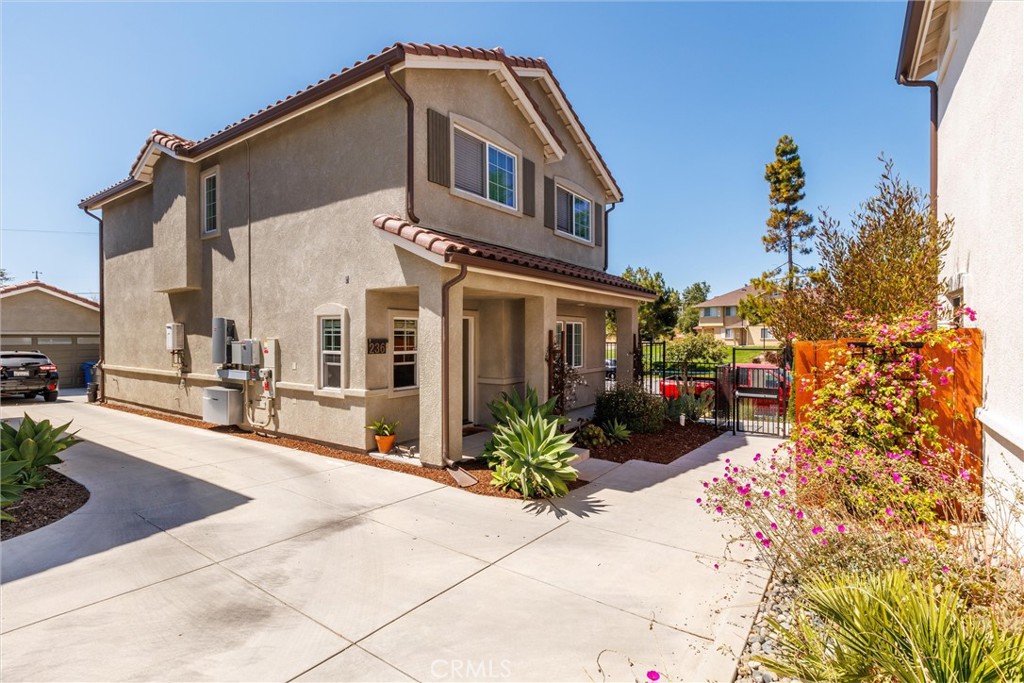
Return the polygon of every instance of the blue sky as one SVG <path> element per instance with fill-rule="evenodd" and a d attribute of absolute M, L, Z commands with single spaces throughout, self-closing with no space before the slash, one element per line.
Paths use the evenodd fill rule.
<path fill-rule="evenodd" d="M 784 261 L 784 256 L 764 253 L 760 240 L 768 210 L 764 170 L 780 134 L 791 134 L 799 144 L 807 177 L 807 210 L 823 206 L 844 219 L 868 196 L 881 171 L 879 152 L 894 157 L 898 172 L 921 188 L 928 184 L 928 106 L 926 90 L 897 87 L 893 77 L 905 3 L 411 4 L 74 4 L 1 3 L 2 33 L 0 192 L 1 264 L 19 282 L 40 269 L 43 279 L 75 292 L 98 291 L 96 224 L 75 207 L 80 198 L 125 177 L 148 132 L 156 127 L 198 139 L 395 41 L 435 42 L 490 47 L 547 59 L 624 191 L 625 201 L 611 216 L 611 272 L 640 264 L 663 272 L 672 287 L 706 279 L 719 294 Z"/>

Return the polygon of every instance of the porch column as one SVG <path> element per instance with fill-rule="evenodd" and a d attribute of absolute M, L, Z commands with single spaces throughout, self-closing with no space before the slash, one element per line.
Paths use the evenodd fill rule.
<path fill-rule="evenodd" d="M 548 341 L 548 333 L 555 330 L 557 315 L 557 301 L 552 295 L 525 298 L 524 325 L 524 364 L 526 385 L 536 389 L 541 400 L 548 400 L 548 376 L 546 356 Z"/>
<path fill-rule="evenodd" d="M 615 309 L 616 321 L 616 384 L 619 385 L 631 383 L 634 379 L 634 368 L 631 353 L 633 349 L 634 335 L 638 334 L 638 310 L 635 304 L 633 307 Z"/>
<path fill-rule="evenodd" d="M 451 277 L 450 271 L 443 271 L 431 284 L 421 285 L 419 291 L 418 346 L 417 360 L 419 375 L 419 448 L 421 461 L 425 464 L 439 467 L 444 465 L 442 445 L 442 380 L 447 379 L 448 427 L 448 458 L 458 460 L 462 454 L 461 408 L 462 388 L 462 324 L 463 298 L 461 285 L 453 286 L 449 292 L 448 341 L 449 357 L 447 378 L 442 376 L 442 284 Z"/>

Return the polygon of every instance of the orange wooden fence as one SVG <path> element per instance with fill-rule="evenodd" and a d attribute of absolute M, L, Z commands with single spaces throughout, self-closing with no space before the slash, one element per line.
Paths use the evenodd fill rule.
<path fill-rule="evenodd" d="M 935 396 L 920 403 L 922 408 L 937 411 L 936 424 L 941 436 L 967 448 L 976 457 L 975 468 L 980 472 L 982 426 L 975 416 L 975 411 L 982 403 L 982 334 L 979 328 L 961 328 L 954 331 L 956 339 L 964 343 L 955 353 L 947 346 L 924 347 L 919 351 L 927 360 L 934 359 L 939 368 L 953 367 L 953 376 L 948 384 L 936 383 L 937 392 Z M 825 368 L 826 363 L 837 358 L 844 359 L 849 357 L 848 345 L 855 339 L 842 339 L 837 341 L 797 342 L 794 351 L 794 364 L 796 417 L 797 425 L 813 399 L 815 391 L 827 378 L 829 373 Z"/>

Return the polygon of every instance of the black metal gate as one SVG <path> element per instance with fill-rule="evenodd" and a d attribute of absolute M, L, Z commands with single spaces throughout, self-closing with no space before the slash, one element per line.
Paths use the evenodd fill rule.
<path fill-rule="evenodd" d="M 734 433 L 738 432 L 783 437 L 788 437 L 790 431 L 789 406 L 793 376 L 786 368 L 764 363 L 737 363 L 734 348 L 732 364 L 719 367 L 715 407 L 717 423 L 727 425 Z"/>

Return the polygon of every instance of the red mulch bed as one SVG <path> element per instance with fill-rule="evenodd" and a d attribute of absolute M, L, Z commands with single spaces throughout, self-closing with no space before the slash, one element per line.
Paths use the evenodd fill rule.
<path fill-rule="evenodd" d="M 714 439 L 722 433 L 710 425 L 699 423 L 689 423 L 684 426 L 666 419 L 663 431 L 651 434 L 634 433 L 628 442 L 623 444 L 591 449 L 591 456 L 619 463 L 634 459 L 663 464 L 670 463 L 681 456 Z"/>
<path fill-rule="evenodd" d="M 72 513 L 88 501 L 90 494 L 84 486 L 56 471 L 51 470 L 47 475 L 48 482 L 42 488 L 25 491 L 17 502 L 3 509 L 14 517 L 15 521 L 5 521 L 0 524 L 0 540 L 7 540 L 53 523 Z"/>

